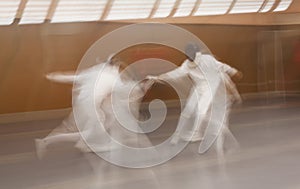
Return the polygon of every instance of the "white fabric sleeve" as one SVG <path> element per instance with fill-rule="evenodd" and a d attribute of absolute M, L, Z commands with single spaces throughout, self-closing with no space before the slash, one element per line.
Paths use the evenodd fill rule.
<path fill-rule="evenodd" d="M 71 72 L 55 72 L 53 73 L 48 74 L 47 73 L 46 78 L 49 80 L 60 83 L 73 83 L 75 80 L 76 75 L 74 74 L 69 73 Z"/>
<path fill-rule="evenodd" d="M 231 76 L 235 75 L 238 71 L 238 70 L 226 64 L 216 60 L 216 64 L 217 64 L 219 70 L 223 72 L 229 74 L 227 75 Z"/>
<path fill-rule="evenodd" d="M 158 79 L 163 80 L 168 80 L 166 81 L 174 80 L 178 79 L 187 75 L 188 73 L 187 66 L 187 62 L 188 64 L 187 59 L 181 66 L 173 70 L 166 73 L 162 74 L 158 77 Z"/>

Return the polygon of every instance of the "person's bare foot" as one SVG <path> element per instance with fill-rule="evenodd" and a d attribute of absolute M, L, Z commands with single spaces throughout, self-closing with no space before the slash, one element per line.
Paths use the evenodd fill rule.
<path fill-rule="evenodd" d="M 38 158 L 38 159 L 42 159 L 44 157 L 46 150 L 46 144 L 44 140 L 42 139 L 35 139 L 36 154 Z"/>
<path fill-rule="evenodd" d="M 177 134 L 174 134 L 174 136 L 172 136 L 172 138 L 170 142 L 172 145 L 176 145 L 178 142 L 180 138 L 181 137 Z"/>

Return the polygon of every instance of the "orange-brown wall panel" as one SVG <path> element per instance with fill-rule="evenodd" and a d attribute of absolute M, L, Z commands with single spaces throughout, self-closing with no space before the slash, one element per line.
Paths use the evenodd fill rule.
<path fill-rule="evenodd" d="M 0 114 L 9 113 L 55 109 L 69 107 L 71 106 L 71 86 L 64 84 L 56 84 L 45 79 L 45 74 L 56 71 L 75 70 L 86 50 L 97 40 L 104 35 L 113 30 L 126 25 L 125 23 L 102 23 L 93 22 L 87 23 L 51 24 L 47 23 L 38 25 L 22 25 L 0 26 Z M 201 39 L 219 59 L 241 70 L 244 74 L 244 78 L 238 86 L 242 93 L 251 92 L 256 92 L 258 51 L 258 34 L 263 31 L 272 29 L 272 27 L 266 26 L 244 26 L 222 25 L 208 25 L 184 24 L 179 26 L 189 30 Z M 132 52 L 133 56 L 143 57 L 143 55 Z M 254 85 L 249 86 L 243 85 L 243 83 L 251 83 Z M 128 61 L 132 57 L 126 57 Z M 153 53 L 159 53 L 154 50 Z M 165 95 L 168 93 L 161 93 Z"/>

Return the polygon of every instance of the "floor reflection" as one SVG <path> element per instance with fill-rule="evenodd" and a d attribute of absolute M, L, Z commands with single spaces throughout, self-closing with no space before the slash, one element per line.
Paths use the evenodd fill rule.
<path fill-rule="evenodd" d="M 26 189 L 45 188 L 57 189 L 64 188 L 80 189 L 117 188 L 127 189 L 142 188 L 146 189 L 161 188 L 167 189 L 198 188 L 248 189 L 257 188 L 300 188 L 299 178 L 300 172 L 299 166 L 300 150 L 299 126 L 300 112 L 299 98 L 292 98 L 282 103 L 274 102 L 267 104 L 262 104 L 257 101 L 246 101 L 242 106 L 234 108 L 230 120 L 230 128 L 240 145 L 239 149 L 227 154 L 224 160 L 220 160 L 212 150 L 202 156 L 197 153 L 199 143 L 191 143 L 177 156 L 164 164 L 149 168 L 141 169 L 132 169 L 115 166 L 103 160 L 93 153 L 83 153 L 73 148 L 73 144 L 67 143 L 52 147 L 43 160 L 37 160 L 34 150 L 34 139 L 45 135 L 58 124 L 60 120 L 52 120 L 0 125 L 1 129 L 0 138 L 0 178 L 1 188 L 22 188 Z M 159 140 L 169 134 L 168 130 L 176 120 L 169 119 L 165 130 L 162 129 L 160 135 L 150 137 L 152 141 Z"/>

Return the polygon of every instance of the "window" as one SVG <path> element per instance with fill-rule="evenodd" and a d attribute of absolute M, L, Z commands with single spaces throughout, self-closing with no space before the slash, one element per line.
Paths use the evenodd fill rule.
<path fill-rule="evenodd" d="M 139 19 L 148 18 L 151 12 L 155 2 L 155 0 L 116 0 L 112 2 L 114 3 L 113 4 L 105 20 L 115 20 L 134 19 Z"/>
<path fill-rule="evenodd" d="M 22 0 L 1 0 L 0 3 L 0 25 L 7 25 L 12 24 L 14 20 L 17 13 L 18 8 L 21 1 Z"/>
<path fill-rule="evenodd" d="M 233 7 L 230 11 L 230 13 L 245 13 L 258 12 L 262 5 L 263 5 L 264 1 L 265 0 L 236 0 L 236 1 Z"/>
<path fill-rule="evenodd" d="M 0 25 L 8 25 L 13 23 L 15 18 L 20 18 L 19 24 L 35 24 L 42 23 L 48 18 L 52 23 L 90 21 L 105 20 L 123 20 L 161 18 L 172 17 L 175 19 L 179 17 L 196 16 L 222 15 L 225 14 L 250 13 L 255 13 L 278 12 L 287 10 L 294 0 L 0 0 Z"/>
<path fill-rule="evenodd" d="M 51 3 L 51 0 L 28 0 L 25 7 L 23 14 L 20 21 L 20 24 L 26 24 L 37 23 L 43 23 L 47 15 L 49 7 Z"/>
<path fill-rule="evenodd" d="M 225 14 L 228 10 L 230 7 L 232 3 L 232 0 L 202 0 L 197 10 L 194 15 L 196 16 L 205 15 L 216 15 Z"/>
<path fill-rule="evenodd" d="M 153 18 L 161 18 L 169 16 L 174 7 L 176 0 L 161 0 L 154 15 L 153 14 Z"/>
<path fill-rule="evenodd" d="M 281 11 L 285 11 L 287 8 L 288 10 L 288 8 L 292 2 L 292 0 L 281 0 L 279 4 L 274 11 L 274 12 Z"/>
<path fill-rule="evenodd" d="M 51 22 L 66 22 L 85 21 L 92 21 L 99 20 L 102 14 L 107 2 L 107 0 L 59 0 L 57 7 L 55 11 L 52 19 Z"/>
<path fill-rule="evenodd" d="M 177 10 L 175 14 L 174 13 L 174 17 L 180 17 L 189 16 L 191 13 L 194 7 L 196 2 L 198 1 L 196 0 L 181 0 L 181 1 L 178 7 L 177 6 Z"/>
<path fill-rule="evenodd" d="M 270 10 L 273 6 L 275 2 L 275 0 L 267 0 L 265 1 L 265 5 L 263 5 L 262 9 L 259 11 L 262 12 L 266 12 L 270 11 Z"/>

